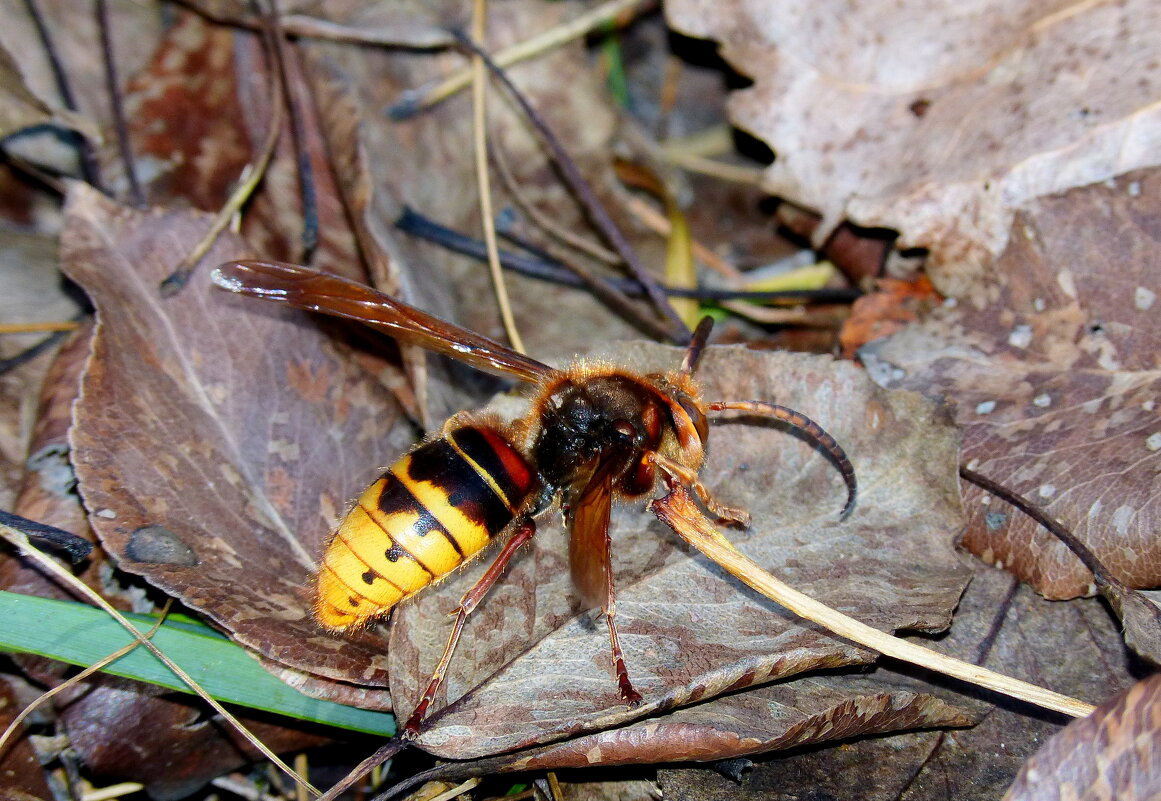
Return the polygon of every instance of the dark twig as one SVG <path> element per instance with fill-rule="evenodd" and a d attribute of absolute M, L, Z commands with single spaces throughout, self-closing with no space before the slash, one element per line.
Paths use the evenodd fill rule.
<path fill-rule="evenodd" d="M 65 552 L 73 564 L 80 563 L 91 554 L 93 547 L 92 543 L 75 534 L 46 524 L 40 523 L 0 509 L 0 525 L 5 525 L 22 532 L 30 538 L 50 545 Z"/>
<path fill-rule="evenodd" d="M 978 645 L 974 663 L 981 666 L 986 663 L 1010 611 L 1020 585 L 1019 581 L 1013 578 L 1010 583 L 1004 597 L 996 609 L 991 623 L 988 630 Z"/>
<path fill-rule="evenodd" d="M 1108 571 L 1092 551 L 1066 528 L 1055 520 L 1047 516 L 1041 508 L 1008 488 L 966 467 L 961 466 L 959 472 L 961 477 L 1003 500 L 1030 517 L 1050 532 L 1075 554 L 1100 582 L 1120 584 Z"/>
<path fill-rule="evenodd" d="M 300 186 L 303 220 L 302 242 L 303 250 L 301 261 L 309 264 L 318 245 L 319 233 L 319 222 L 317 194 L 310 155 L 307 149 L 306 135 L 301 106 L 292 89 L 284 51 L 286 44 L 285 34 L 282 28 L 277 0 L 270 0 L 270 11 L 267 17 L 275 64 L 283 87 L 283 93 L 288 109 L 291 134 L 295 147 Z"/>
<path fill-rule="evenodd" d="M 985 489 L 1031 517 L 1069 548 L 1093 574 L 1095 586 L 1124 624 L 1126 644 L 1144 658 L 1155 664 L 1161 664 L 1161 641 L 1157 634 L 1161 629 L 1161 608 L 1137 591 L 1116 578 L 1090 549 L 1062 525 L 1046 515 L 1042 509 L 1011 490 L 961 465 L 960 472 L 961 477 Z"/>
<path fill-rule="evenodd" d="M 40 12 L 35 0 L 25 0 L 26 9 L 36 29 L 47 57 L 63 105 L 70 111 L 79 111 L 70 84 L 62 66 L 48 28 Z M 77 132 L 68 132 L 77 142 L 82 176 L 87 183 L 100 191 L 104 191 L 99 165 L 93 151 L 92 144 Z"/>
<path fill-rule="evenodd" d="M 399 753 L 408 747 L 411 743 L 397 734 L 370 756 L 363 760 L 346 776 L 316 799 L 316 801 L 332 801 L 359 781 L 373 769 L 393 758 Z"/>
<path fill-rule="evenodd" d="M 545 121 L 510 80 L 504 71 L 492 61 L 489 55 L 461 31 L 452 31 L 457 39 L 474 54 L 478 55 L 495 77 L 510 93 L 523 110 L 529 121 L 538 131 L 571 190 L 607 242 L 617 251 L 654 306 L 668 322 L 669 339 L 684 344 L 690 338 L 690 331 L 666 299 L 657 282 L 644 266 L 624 236 Z"/>
<path fill-rule="evenodd" d="M 110 96 L 112 113 L 120 154 L 124 167 L 133 204 L 141 209 L 147 205 L 146 197 L 139 181 L 129 136 L 118 75 L 113 50 L 107 0 L 97 0 L 96 5 L 97 23 L 102 49 L 107 90 Z"/>
<path fill-rule="evenodd" d="M 17 354 L 13 356 L 0 360 L 0 376 L 30 361 L 58 343 L 68 335 L 71 331 L 57 331 Z"/>
<path fill-rule="evenodd" d="M 694 289 L 668 287 L 659 283 L 660 290 L 668 296 L 693 298 L 704 301 L 741 300 L 756 302 L 781 301 L 791 303 L 850 303 L 862 294 L 858 289 L 832 289 L 789 291 L 750 291 L 699 287 Z M 450 250 L 481 260 L 485 257 L 483 243 L 476 239 L 447 228 L 406 207 L 396 223 L 396 227 L 409 234 L 440 245 Z M 581 288 L 588 286 L 585 282 L 553 257 L 531 258 L 507 251 L 500 251 L 501 262 L 504 267 L 525 276 L 566 286 Z M 625 295 L 641 297 L 646 291 L 636 280 L 629 278 L 599 277 L 601 283 Z M 534 248 L 521 243 L 521 247 L 536 252 Z"/>

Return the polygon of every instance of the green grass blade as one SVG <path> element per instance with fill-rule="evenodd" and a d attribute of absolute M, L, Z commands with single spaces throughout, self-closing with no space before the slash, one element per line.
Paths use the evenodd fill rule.
<path fill-rule="evenodd" d="M 152 638 L 152 642 L 199 682 L 208 693 L 220 701 L 371 734 L 389 736 L 395 733 L 395 719 L 390 713 L 364 710 L 306 696 L 268 673 L 248 651 L 202 623 L 187 618 L 166 621 Z M 89 666 L 134 640 L 130 634 L 101 610 L 83 604 L 0 591 L 0 651 L 31 653 L 76 665 Z M 140 647 L 105 667 L 104 672 L 188 693 L 190 689 L 148 650 Z M 144 634 L 156 623 L 156 617 L 126 613 L 126 617 Z"/>

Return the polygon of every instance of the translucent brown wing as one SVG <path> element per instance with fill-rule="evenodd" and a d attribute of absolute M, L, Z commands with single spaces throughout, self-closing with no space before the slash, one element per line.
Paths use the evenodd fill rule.
<path fill-rule="evenodd" d="M 609 531 L 612 499 L 613 459 L 605 459 L 599 465 L 569 508 L 570 537 L 569 542 L 570 569 L 573 582 L 585 603 L 591 608 L 606 606 L 609 585 L 610 557 L 610 540 Z"/>
<path fill-rule="evenodd" d="M 606 451 L 569 512 L 571 528 L 570 545 L 570 564 L 572 578 L 582 597 L 590 608 L 599 606 L 604 612 L 610 639 L 611 659 L 622 699 L 633 706 L 641 702 L 641 696 L 634 688 L 628 674 L 616 621 L 615 589 L 611 572 L 611 543 L 609 533 L 614 474 L 616 467 L 624 463 L 624 454 Z"/>
<path fill-rule="evenodd" d="M 514 377 L 530 382 L 540 381 L 557 373 L 555 369 L 473 332 L 442 320 L 355 281 L 292 264 L 260 260 L 248 260 L 223 264 L 214 271 L 213 280 L 219 287 L 241 294 L 284 303 L 294 307 L 359 321 L 402 341 L 444 354 L 487 372 Z"/>

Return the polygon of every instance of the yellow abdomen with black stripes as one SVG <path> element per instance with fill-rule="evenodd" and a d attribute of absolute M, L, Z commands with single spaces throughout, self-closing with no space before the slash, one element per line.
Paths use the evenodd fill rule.
<path fill-rule="evenodd" d="M 320 623 L 331 630 L 342 630 L 368 623 L 394 608 L 395 604 L 466 562 L 505 529 L 539 487 L 537 476 L 524 457 L 496 430 L 485 426 L 467 425 L 447 431 L 443 437 L 423 444 L 400 459 L 363 493 L 332 535 L 318 573 L 315 612 Z"/>

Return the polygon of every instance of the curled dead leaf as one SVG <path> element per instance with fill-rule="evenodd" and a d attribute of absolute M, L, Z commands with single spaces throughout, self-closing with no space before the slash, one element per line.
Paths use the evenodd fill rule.
<path fill-rule="evenodd" d="M 1159 163 L 1156 61 L 1161 54 L 1161 40 L 1149 33 L 1161 24 L 1161 7 L 1149 0 L 1121 3 L 993 2 L 974 5 L 970 14 L 958 6 L 920 2 L 849 4 L 840 0 L 798 6 L 680 0 L 665 5 L 669 23 L 683 34 L 720 41 L 723 55 L 739 72 L 754 78 L 754 86 L 734 93 L 728 108 L 733 122 L 768 143 L 778 156 L 764 176 L 767 190 L 822 212 L 818 243 L 844 220 L 899 230 L 901 247 L 929 247 L 936 285 L 944 294 L 961 295 L 1007 244 L 1015 209 L 1038 198 Z"/>

